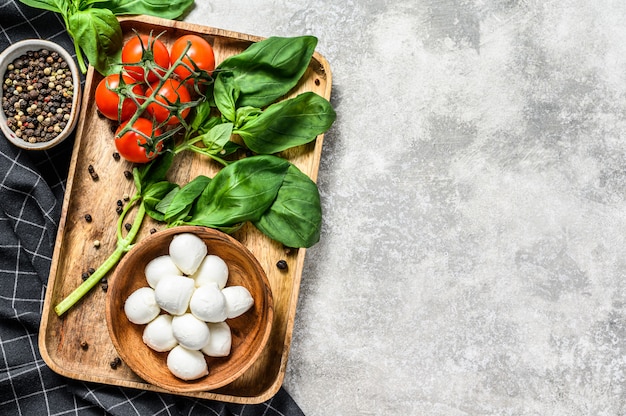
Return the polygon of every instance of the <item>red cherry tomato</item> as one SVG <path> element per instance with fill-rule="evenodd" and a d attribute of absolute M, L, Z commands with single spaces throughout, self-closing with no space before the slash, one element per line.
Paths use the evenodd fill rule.
<path fill-rule="evenodd" d="M 120 96 L 114 91 L 120 84 L 120 74 L 110 74 L 100 81 L 96 89 L 95 97 L 96 105 L 99 111 L 107 118 L 121 122 L 126 120 L 133 116 L 137 109 L 137 106 L 133 100 L 129 98 L 124 98 L 122 102 L 121 111 L 118 113 L 120 102 Z M 125 74 L 121 76 L 124 83 L 129 85 L 136 84 L 132 88 L 132 92 L 140 96 L 144 93 L 142 86 L 136 83 L 137 81 L 133 78 Z"/>
<path fill-rule="evenodd" d="M 210 74 L 215 68 L 215 58 L 213 49 L 209 43 L 202 37 L 195 35 L 184 35 L 176 40 L 173 44 L 170 51 L 170 65 L 173 65 L 183 54 L 188 44 L 191 44 L 185 55 L 185 57 L 181 60 L 193 70 L 194 66 L 191 61 L 200 69 L 206 71 Z M 185 79 L 191 75 L 190 69 L 181 64 L 176 67 L 174 71 L 181 79 Z"/>
<path fill-rule="evenodd" d="M 162 148 L 163 144 L 161 141 L 157 143 L 156 148 L 157 152 L 146 152 L 146 148 L 140 145 L 144 144 L 148 141 L 143 135 L 138 133 L 139 132 L 149 137 L 154 137 L 162 135 L 161 129 L 155 128 L 152 121 L 140 117 L 132 124 L 132 129 L 125 133 L 120 137 L 117 136 L 128 123 L 128 121 L 121 124 L 116 131 L 115 145 L 118 152 L 124 159 L 134 163 L 146 163 L 155 158 Z"/>
<path fill-rule="evenodd" d="M 167 125 L 174 125 L 180 123 L 180 119 L 176 113 L 171 113 L 167 107 L 177 103 L 184 103 L 189 102 L 191 98 L 188 89 L 179 81 L 175 79 L 169 78 L 163 84 L 155 96 L 156 100 L 148 105 L 147 110 L 159 124 L 167 121 Z M 158 82 L 151 85 L 146 92 L 146 96 L 151 96 L 153 92 L 158 86 Z M 190 108 L 185 108 L 180 115 L 184 119 L 190 111 Z"/>
<path fill-rule="evenodd" d="M 163 42 L 157 38 L 144 35 L 131 37 L 123 46 L 121 55 L 121 59 L 125 69 L 129 75 L 139 81 L 144 81 L 153 82 L 158 79 L 157 73 L 162 76 L 169 67 L 169 52 Z M 156 64 L 164 69 L 155 71 L 150 71 L 146 78 L 144 69 L 140 66 L 129 64 L 136 64 L 142 62 L 146 53 L 152 53 Z"/>

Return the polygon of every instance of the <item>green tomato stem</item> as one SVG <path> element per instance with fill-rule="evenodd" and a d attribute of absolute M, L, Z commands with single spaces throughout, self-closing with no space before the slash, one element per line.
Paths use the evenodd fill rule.
<path fill-rule="evenodd" d="M 118 238 L 116 248 L 110 256 L 98 267 L 94 273 L 59 303 L 53 308 L 59 317 L 70 309 L 86 295 L 108 272 L 118 264 L 124 254 L 132 248 L 132 244 L 137 235 L 141 225 L 145 216 L 145 207 L 142 201 L 139 206 L 134 222 L 126 237 L 122 238 Z M 129 207 L 131 204 L 127 204 Z"/>

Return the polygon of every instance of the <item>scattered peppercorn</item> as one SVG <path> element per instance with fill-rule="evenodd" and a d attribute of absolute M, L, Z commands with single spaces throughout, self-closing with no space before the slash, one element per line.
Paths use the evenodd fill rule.
<path fill-rule="evenodd" d="M 157 232 L 158 231 L 154 228 L 152 228 L 149 230 L 150 234 L 153 234 Z"/>
<path fill-rule="evenodd" d="M 122 206 L 119 206 L 119 204 L 116 208 L 116 213 L 119 215 L 121 215 L 123 211 L 123 210 Z"/>
<path fill-rule="evenodd" d="M 122 200 L 117 200 L 116 203 L 118 207 L 119 205 L 119 207 L 123 206 L 123 204 Z"/>
<path fill-rule="evenodd" d="M 125 175 L 126 179 L 132 179 L 133 177 L 133 175 L 131 171 L 127 170 L 124 171 L 124 177 Z"/>
<path fill-rule="evenodd" d="M 114 152 L 112 155 L 115 160 L 118 161 L 120 160 L 120 154 L 118 152 Z"/>
<path fill-rule="evenodd" d="M 108 282 L 103 282 L 102 284 L 101 282 L 101 287 L 104 292 L 107 292 L 108 288 Z"/>
<path fill-rule="evenodd" d="M 96 173 L 94 168 L 93 165 L 89 164 L 88 166 L 88 170 L 93 180 L 95 181 L 99 179 L 98 174 Z"/>
<path fill-rule="evenodd" d="M 81 275 L 82 280 L 84 281 L 88 279 L 89 277 L 89 273 L 87 272 L 83 272 Z"/>
<path fill-rule="evenodd" d="M 20 56 L 7 66 L 2 85 L 3 96 L 1 105 L 7 119 L 7 125 L 17 136 L 30 143 L 47 142 L 58 136 L 65 128 L 70 117 L 74 93 L 71 70 L 58 52 L 42 49 L 35 51 L 30 51 Z"/>
<path fill-rule="evenodd" d="M 120 364 L 121 366 L 121 359 L 118 357 L 117 357 L 110 362 L 110 367 L 115 370 Z"/>
<path fill-rule="evenodd" d="M 286 261 L 281 259 L 276 264 L 277 268 L 281 270 L 286 270 L 288 267 L 288 265 Z"/>
<path fill-rule="evenodd" d="M 127 231 L 131 231 L 130 230 L 132 227 L 133 226 L 129 223 L 125 223 L 125 225 L 124 226 Z"/>
<path fill-rule="evenodd" d="M 92 216 L 89 214 L 85 214 L 84 218 L 86 222 L 90 223 L 91 221 L 92 223 Z"/>
<path fill-rule="evenodd" d="M 91 274 L 95 273 L 95 269 L 92 267 L 91 266 L 88 270 L 89 274 Z"/>
<path fill-rule="evenodd" d="M 314 82 L 316 86 L 319 86 L 320 84 L 320 80 L 316 78 Z"/>
<path fill-rule="evenodd" d="M 80 344 L 81 349 L 86 351 L 87 349 L 88 351 L 89 345 L 86 341 L 82 341 Z"/>
<path fill-rule="evenodd" d="M 95 248 L 99 248 L 101 244 L 99 240 L 95 240 L 93 243 L 93 245 Z"/>

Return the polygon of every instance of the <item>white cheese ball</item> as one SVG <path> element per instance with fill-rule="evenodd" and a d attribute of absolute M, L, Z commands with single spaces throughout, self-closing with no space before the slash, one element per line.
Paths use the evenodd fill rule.
<path fill-rule="evenodd" d="M 209 323 L 208 326 L 210 330 L 210 337 L 209 341 L 201 350 L 205 355 L 212 357 L 225 357 L 230 354 L 232 341 L 231 329 L 226 322 L 221 322 L 217 323 Z"/>
<path fill-rule="evenodd" d="M 226 308 L 227 318 L 231 319 L 240 316 L 251 308 L 254 303 L 254 301 L 248 289 L 242 286 L 230 286 L 223 289 L 222 292 L 226 301 Z"/>
<path fill-rule="evenodd" d="M 207 255 L 200 265 L 197 271 L 191 276 L 195 281 L 196 286 L 199 287 L 212 282 L 216 282 L 220 289 L 223 289 L 226 285 L 229 275 L 228 267 L 225 261 L 217 255 Z"/>
<path fill-rule="evenodd" d="M 154 291 L 157 304 L 165 311 L 173 315 L 182 315 L 187 311 L 190 299 L 195 288 L 193 279 L 183 276 L 170 276 L 161 277 Z"/>
<path fill-rule="evenodd" d="M 169 255 L 162 255 L 151 260 L 145 267 L 145 273 L 146 279 L 151 288 L 155 288 L 158 282 L 163 276 L 170 275 L 181 275 L 183 274 L 174 263 Z"/>
<path fill-rule="evenodd" d="M 153 320 L 160 312 L 160 308 L 156 301 L 154 289 L 147 287 L 143 287 L 133 292 L 126 300 L 124 306 L 124 311 L 129 321 L 135 324 L 145 324 Z"/>
<path fill-rule="evenodd" d="M 180 345 L 178 345 L 169 352 L 167 358 L 167 365 L 169 370 L 177 377 L 184 380 L 194 380 L 202 377 L 208 375 L 208 367 L 203 353 L 194 350 L 190 350 Z"/>
<path fill-rule="evenodd" d="M 143 336 L 143 340 L 146 345 L 155 351 L 162 352 L 169 351 L 179 344 L 173 334 L 172 327 L 172 316 L 167 314 L 163 314 L 156 317 L 155 319 L 148 323 L 144 329 Z"/>
<path fill-rule="evenodd" d="M 174 236 L 169 247 L 169 255 L 176 266 L 186 275 L 191 275 L 196 271 L 207 254 L 207 247 L 203 240 L 196 235 L 191 233 L 182 233 Z"/>
<path fill-rule="evenodd" d="M 207 344 L 209 340 L 210 334 L 209 328 L 206 322 L 200 320 L 191 314 L 189 313 L 183 315 L 172 317 L 172 328 L 173 334 L 179 344 L 190 350 L 199 350 Z"/>
<path fill-rule="evenodd" d="M 196 288 L 191 298 L 189 306 L 191 313 L 199 319 L 206 322 L 219 322 L 223 321 L 227 318 L 225 298 L 217 283 L 212 282 L 203 286 Z"/>

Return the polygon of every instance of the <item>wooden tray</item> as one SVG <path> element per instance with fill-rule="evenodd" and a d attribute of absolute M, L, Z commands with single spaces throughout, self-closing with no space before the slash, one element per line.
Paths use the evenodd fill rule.
<path fill-rule="evenodd" d="M 82 105 L 68 178 L 67 186 L 45 300 L 39 336 L 39 346 L 43 359 L 54 372 L 75 379 L 154 391 L 163 391 L 141 379 L 123 364 L 113 369 L 110 364 L 118 355 L 109 337 L 105 320 L 105 291 L 97 285 L 81 302 L 59 319 L 53 307 L 81 283 L 81 273 L 92 267 L 96 268 L 114 249 L 116 241 L 115 226 L 117 221 L 116 202 L 135 192 L 133 181 L 124 177 L 124 171 L 133 169 L 127 161 L 114 159 L 113 123 L 97 115 L 94 99 L 95 88 L 102 77 L 90 67 L 85 82 Z M 272 397 L 282 385 L 288 357 L 305 254 L 305 249 L 285 250 L 282 245 L 270 240 L 248 224 L 234 236 L 251 250 L 266 271 L 274 296 L 275 317 L 270 339 L 261 356 L 249 370 L 231 384 L 213 391 L 185 394 L 194 397 L 245 404 L 262 402 Z M 161 38 L 168 46 L 176 37 L 189 33 L 201 34 L 214 46 L 217 64 L 229 56 L 242 51 L 251 43 L 263 38 L 182 22 L 142 16 L 120 19 L 125 39 L 133 35 L 133 30 L 143 33 L 165 33 Z M 327 61 L 316 52 L 308 69 L 292 95 L 306 91 L 313 91 L 329 100 L 331 90 L 331 73 Z M 204 157 L 193 154 L 177 155 L 170 180 L 182 185 L 199 174 L 213 176 L 219 167 Z M 315 141 L 282 154 L 316 181 L 324 137 L 319 136 Z M 146 218 L 137 240 L 147 235 L 151 228 L 164 229 L 163 225 Z M 282 259 L 288 262 L 288 270 L 279 270 L 275 264 Z M 100 178 L 95 182 L 88 171 L 90 164 Z M 94 220 L 89 223 L 83 218 L 88 213 Z M 94 240 L 100 240 L 100 248 L 94 247 Z"/>

